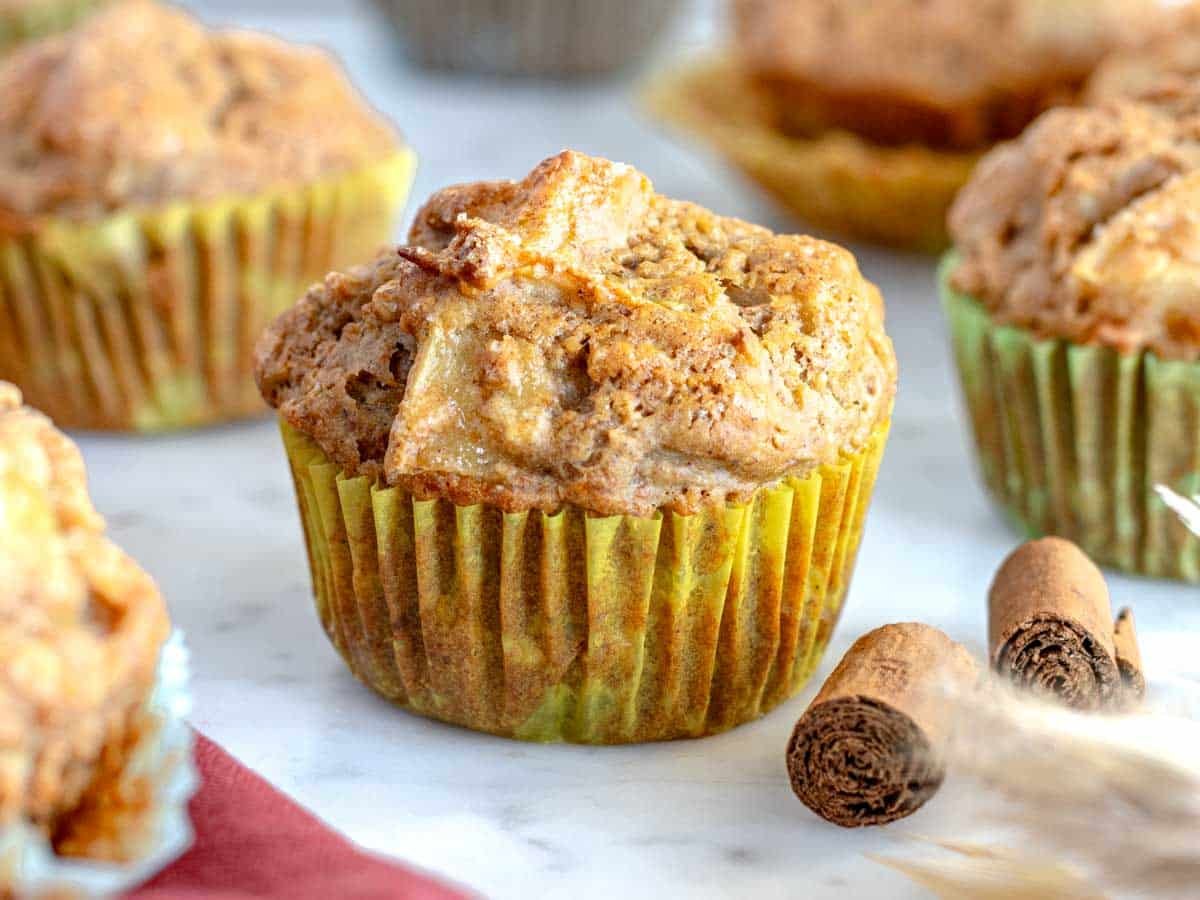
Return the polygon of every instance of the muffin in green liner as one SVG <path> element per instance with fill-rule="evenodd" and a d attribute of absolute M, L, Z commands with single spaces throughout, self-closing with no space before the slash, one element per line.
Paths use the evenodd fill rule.
<path fill-rule="evenodd" d="M 463 185 L 436 194 L 417 216 L 408 244 L 347 275 L 331 276 L 276 322 L 259 343 L 258 381 L 266 399 L 278 409 L 301 512 L 321 623 L 354 674 L 380 693 L 414 712 L 491 733 L 532 740 L 614 743 L 702 736 L 755 718 L 798 690 L 820 659 L 844 602 L 885 442 L 895 383 L 895 363 L 878 295 L 845 251 L 814 239 L 782 236 L 658 195 L 635 169 L 567 152 L 545 161 L 524 181 Z"/>
<path fill-rule="evenodd" d="M 1200 248 L 1200 119 L 1142 103 L 1116 102 L 1089 109 L 1058 110 L 1044 115 L 1023 138 L 988 155 L 954 206 L 950 220 L 958 248 L 942 263 L 941 291 L 985 483 L 1013 520 L 1029 535 L 1053 534 L 1073 540 L 1099 563 L 1146 575 L 1200 581 L 1200 539 L 1189 532 L 1155 492 L 1160 484 L 1190 497 L 1200 486 L 1200 268 L 1194 261 Z"/>
<path fill-rule="evenodd" d="M 1039 338 L 1019 327 L 996 325 L 979 302 L 950 288 L 945 277 L 955 258 L 951 253 L 943 265 L 943 303 L 985 483 L 1021 531 L 1031 537 L 1053 534 L 1071 539 L 1100 564 L 1152 575 L 1200 582 L 1200 539 L 1190 533 L 1155 492 L 1155 485 L 1165 485 L 1189 497 L 1200 489 L 1200 364 L 1161 359 L 1150 353 L 1124 355 L 1112 349 Z"/>
<path fill-rule="evenodd" d="M 24 42 L 66 30 L 86 15 L 98 8 L 108 0 L 4 0 L 0 5 L 0 54 L 6 53 Z"/>
<path fill-rule="evenodd" d="M 355 94 L 333 62 L 322 54 L 246 33 L 208 32 L 180 11 L 136 0 L 112 5 L 66 34 L 31 43 L 0 64 L 0 121 L 5 131 L 0 157 L 0 377 L 19 384 L 28 399 L 65 427 L 146 431 L 192 426 L 255 414 L 263 409 L 251 372 L 254 342 L 271 319 L 329 270 L 369 258 L 387 242 L 413 176 L 414 156 Z"/>

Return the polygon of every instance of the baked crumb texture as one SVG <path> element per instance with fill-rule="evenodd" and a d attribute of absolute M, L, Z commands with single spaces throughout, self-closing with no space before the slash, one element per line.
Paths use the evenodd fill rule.
<path fill-rule="evenodd" d="M 1147 349 L 1163 360 L 1200 360 L 1200 155 L 1200 115 L 1181 113 L 1174 100 L 1163 106 L 1115 100 L 1100 107 L 1056 110 L 1045 114 L 1019 141 L 1002 146 L 986 157 L 952 209 L 950 223 L 960 261 L 952 274 L 953 287 L 983 303 L 995 322 L 1019 326 L 1040 337 L 1110 347 L 1126 355 Z"/>
<path fill-rule="evenodd" d="M 882 299 L 845 250 L 812 238 L 785 236 L 655 194 L 646 177 L 628 167 L 567 151 L 542 163 L 523 181 L 465 185 L 438 192 L 417 215 L 407 244 L 348 274 L 333 274 L 275 322 L 259 343 L 257 371 L 262 396 L 348 474 L 365 474 L 423 497 L 440 497 L 462 505 L 486 502 L 510 512 L 575 504 L 594 513 L 648 515 L 661 508 L 683 513 L 747 498 L 759 487 L 789 476 L 800 477 L 862 449 L 890 414 L 896 379 L 894 352 L 884 331 Z"/>
<path fill-rule="evenodd" d="M 272 318 L 332 269 L 364 262 L 386 243 L 412 177 L 413 158 L 394 132 L 369 109 L 326 54 L 244 32 L 211 32 L 173 6 L 131 0 L 111 5 L 67 33 L 31 44 L 0 63 L 0 378 L 20 385 L 28 401 L 66 428 L 153 431 L 201 425 L 266 412 L 251 374 L 254 342 Z"/>
<path fill-rule="evenodd" d="M 973 150 L 1018 134 L 1038 112 L 1073 96 L 1102 55 L 1146 29 L 1155 17 L 1156 0 L 923 0 L 737 0 L 734 5 L 735 37 L 740 56 L 776 103 L 781 126 L 805 136 L 840 127 L 885 145 L 913 143 L 954 150 Z"/>
<path fill-rule="evenodd" d="M 1200 127 L 1195 88 L 1184 74 L 1197 51 L 1197 19 L 1194 11 L 1167 37 L 1115 57 L 1098 70 L 1086 92 L 1094 106 L 1049 111 L 1020 138 L 986 155 L 951 211 L 950 223 L 957 250 L 945 266 L 945 302 L 985 480 L 1012 518 L 1031 536 L 1055 535 L 1073 540 L 1097 563 L 1153 576 L 1200 581 L 1200 543 L 1156 495 L 1160 484 L 1190 497 L 1200 485 L 1200 174 Z"/>
<path fill-rule="evenodd" d="M 139 724 L 140 712 L 152 687 L 159 651 L 169 628 L 163 601 L 149 577 L 104 535 L 104 527 L 87 494 L 84 467 L 77 448 L 42 415 L 22 405 L 19 391 L 0 381 L 0 828 L 25 820 L 54 838 L 70 826 L 71 814 L 84 803 L 93 785 L 109 780 L 122 764 L 120 753 Z"/>
<path fill-rule="evenodd" d="M 25 46 L 0 64 L 0 221 L 16 227 L 45 216 L 92 220 L 117 210 L 258 194 L 282 186 L 304 184 L 380 161 L 397 150 L 397 134 L 364 103 L 330 55 L 250 32 L 209 30 L 183 11 L 147 0 L 125 0 L 94 14 L 72 30 Z"/>

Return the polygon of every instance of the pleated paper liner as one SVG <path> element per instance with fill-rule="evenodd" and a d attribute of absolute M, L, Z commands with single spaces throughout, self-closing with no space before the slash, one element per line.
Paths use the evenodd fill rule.
<path fill-rule="evenodd" d="M 848 589 L 873 485 L 886 441 L 886 427 L 876 432 L 865 449 L 841 463 L 758 492 L 749 503 L 692 515 L 594 517 L 574 506 L 553 515 L 536 512 L 508 514 L 487 505 L 460 507 L 443 500 L 417 500 L 397 488 L 382 488 L 363 477 L 345 478 L 312 441 L 285 424 L 282 432 L 296 484 L 320 619 L 331 641 L 358 677 L 387 698 L 417 713 L 483 731 L 529 740 L 618 743 L 701 736 L 725 730 L 759 716 L 800 689 L 821 658 Z"/>
<path fill-rule="evenodd" d="M 1040 339 L 1019 328 L 994 325 L 980 303 L 951 289 L 947 280 L 956 258 L 951 253 L 943 263 L 941 277 L 943 300 L 985 483 L 1012 519 L 1029 536 L 1056 534 L 1078 543 L 1096 562 L 1138 574 L 1200 582 L 1200 539 L 1190 533 L 1154 491 L 1160 483 L 1190 497 L 1200 486 L 1200 364 L 1163 360 L 1150 353 L 1123 355 L 1111 349 Z"/>
<path fill-rule="evenodd" d="M 717 58 L 695 62 L 659 79 L 646 93 L 646 104 L 657 117 L 709 143 L 799 217 L 821 228 L 881 243 L 926 252 L 939 252 L 949 244 L 944 218 L 956 194 L 966 182 L 978 158 L 976 154 L 944 152 L 919 146 L 891 147 L 877 145 L 844 131 L 832 131 L 810 139 L 789 136 L 773 126 L 770 108 L 733 59 Z"/>
<path fill-rule="evenodd" d="M 118 214 L 92 224 L 47 218 L 25 234 L 0 236 L 0 378 L 20 385 L 28 401 L 67 428 L 158 431 L 259 414 L 264 408 L 252 378 L 253 346 L 265 326 L 328 272 L 369 260 L 387 241 L 411 181 L 415 158 L 407 150 L 377 164 L 321 182 L 263 196 Z"/>
<path fill-rule="evenodd" d="M 12 9 L 0 9 L 0 54 L 6 53 L 24 42 L 66 30 L 89 13 L 100 6 L 106 0 L 36 0 L 22 4 L 18 3 Z"/>
<path fill-rule="evenodd" d="M 133 723 L 114 722 L 109 732 L 115 736 L 106 757 L 111 757 L 111 767 L 89 791 L 65 834 L 58 836 L 58 852 L 41 831 L 21 822 L 0 827 L 0 896 L 45 899 L 121 896 L 161 870 L 191 846 L 193 834 L 187 806 L 199 783 L 192 757 L 194 739 L 186 718 L 191 710 L 188 652 L 178 631 L 162 648 L 153 692 Z"/>

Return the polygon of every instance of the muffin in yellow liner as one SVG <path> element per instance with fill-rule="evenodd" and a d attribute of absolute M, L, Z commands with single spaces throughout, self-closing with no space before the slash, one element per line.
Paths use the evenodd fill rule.
<path fill-rule="evenodd" d="M 25 41 L 36 39 L 67 29 L 108 0 L 1 0 L 0 5 L 0 54 L 6 53 Z"/>
<path fill-rule="evenodd" d="M 107 7 L 70 32 L 27 45 L 0 64 L 0 308 L 0 376 L 19 384 L 29 400 L 66 427 L 149 431 L 203 424 L 252 414 L 263 408 L 251 375 L 254 340 L 272 318 L 329 269 L 368 258 L 386 242 L 412 177 L 413 156 L 356 95 L 331 60 L 319 53 L 250 34 L 208 32 L 180 11 L 139 0 Z"/>
<path fill-rule="evenodd" d="M 1096 62 L 1115 45 L 1155 22 L 1156 0 L 924 0 L 732 0 L 733 50 L 725 59 L 698 63 L 667 77 L 650 94 L 657 114 L 706 140 L 800 216 L 820 226 L 860 238 L 928 252 L 946 247 L 945 213 L 979 155 L 997 141 L 1017 135 L 1042 109 L 1072 99 Z"/>
<path fill-rule="evenodd" d="M 1056 110 L 1043 116 L 1020 141 L 1000 148 L 984 160 L 956 203 L 950 219 L 957 247 L 943 267 L 943 297 L 985 482 L 1011 518 L 1030 535 L 1056 534 L 1073 540 L 1098 562 L 1142 574 L 1200 582 L 1200 543 L 1171 512 L 1155 488 L 1162 485 L 1190 497 L 1200 485 L 1200 271 L 1195 263 L 1200 237 L 1195 211 L 1200 203 L 1200 118 L 1143 104 L 1119 102 L 1092 109 Z"/>
<path fill-rule="evenodd" d="M 472 184 L 437 193 L 417 216 L 408 243 L 351 275 L 334 275 L 276 322 L 259 345 L 258 378 L 265 397 L 279 410 L 304 525 L 320 619 L 335 646 L 362 681 L 413 712 L 521 739 L 613 743 L 706 735 L 754 718 L 800 689 L 821 655 L 844 601 L 885 440 L 895 386 L 895 362 L 879 297 L 844 250 L 810 238 L 786 237 L 657 195 L 643 176 L 627 167 L 567 152 L 544 162 L 525 181 Z"/>
<path fill-rule="evenodd" d="M 734 56 L 693 62 L 659 79 L 646 93 L 646 103 L 657 117 L 706 141 L 799 218 L 821 228 L 883 244 L 925 252 L 937 252 L 946 246 L 945 214 L 959 189 L 965 184 L 978 158 L 978 151 L 942 151 L 919 145 L 883 146 L 841 128 L 806 137 L 785 132 L 777 126 L 771 105 Z"/>

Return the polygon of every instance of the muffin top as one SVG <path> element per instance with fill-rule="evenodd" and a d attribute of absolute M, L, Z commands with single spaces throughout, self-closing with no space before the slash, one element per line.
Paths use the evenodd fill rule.
<path fill-rule="evenodd" d="M 1020 140 L 999 147 L 986 156 L 950 211 L 950 227 L 961 259 L 951 275 L 952 286 L 982 302 L 997 322 L 1021 326 L 1041 336 L 1112 347 L 1126 354 L 1146 349 L 1165 359 L 1200 360 L 1200 139 L 1200 117 L 1177 117 L 1150 105 L 1118 102 L 1100 107 L 1052 110 L 1041 117 Z"/>
<path fill-rule="evenodd" d="M 270 37 L 241 32 L 210 32 L 181 11 L 146 0 L 129 0 L 101 10 L 68 32 L 26 44 L 0 62 L 0 219 L 17 221 L 47 215 L 89 219 L 122 208 L 249 194 L 328 176 L 385 158 L 397 148 L 397 136 L 358 96 L 334 61 L 320 51 L 292 46 Z"/>
<path fill-rule="evenodd" d="M 1163 22 L 1141 41 L 1111 54 L 1098 66 L 1085 87 L 1084 100 L 1091 105 L 1123 100 L 1150 103 L 1173 115 L 1193 115 L 1200 112 L 1200 2 L 1180 8 L 1163 17 Z"/>
<path fill-rule="evenodd" d="M 627 166 L 566 151 L 541 163 L 526 179 L 455 186 L 436 194 L 417 215 L 408 242 L 355 273 L 331 275 L 270 327 L 257 348 L 260 391 L 289 423 L 315 440 L 343 470 L 371 475 L 421 496 L 445 496 L 462 505 L 485 501 L 512 511 L 575 504 L 601 514 L 647 514 L 662 506 L 681 512 L 744 498 L 760 485 L 814 469 L 862 446 L 890 413 L 896 374 L 892 345 L 884 332 L 882 300 L 846 250 L 812 238 L 781 235 L 655 194 L 647 178 Z"/>
<path fill-rule="evenodd" d="M 858 94 L 895 95 L 950 106 L 1000 93 L 1083 79 L 1094 64 L 1125 34 L 1145 21 L 1156 0 L 904 0 L 734 0 L 735 27 L 742 56 L 756 69 L 777 74 L 788 74 L 813 83 Z"/>
<path fill-rule="evenodd" d="M 103 523 L 89 500 L 83 463 L 77 448 L 42 415 L 21 406 L 21 396 L 15 387 L 0 381 L 0 825 L 23 817 L 45 827 L 78 802 L 104 741 L 107 715 L 139 700 L 138 689 L 148 691 L 167 626 L 164 604 L 149 577 L 103 535 Z"/>

